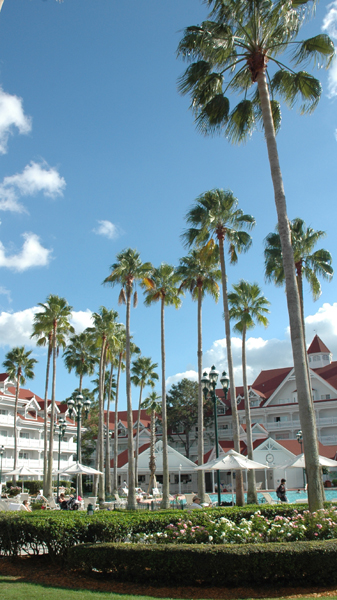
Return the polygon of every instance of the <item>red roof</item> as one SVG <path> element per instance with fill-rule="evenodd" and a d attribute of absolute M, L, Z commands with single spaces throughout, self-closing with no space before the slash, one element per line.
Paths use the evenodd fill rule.
<path fill-rule="evenodd" d="M 307 351 L 308 354 L 321 353 L 321 352 L 330 354 L 330 350 L 327 347 L 318 336 L 319 335 L 315 335 L 315 336 Z"/>

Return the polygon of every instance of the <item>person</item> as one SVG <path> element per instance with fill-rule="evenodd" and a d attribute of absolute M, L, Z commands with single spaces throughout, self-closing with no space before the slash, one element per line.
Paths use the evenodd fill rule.
<path fill-rule="evenodd" d="M 277 487 L 276 492 L 277 497 L 279 498 L 281 502 L 283 502 L 287 503 L 288 501 L 286 494 L 286 487 L 285 485 L 286 481 L 285 479 L 281 479 L 281 482 L 279 486 Z"/>
<path fill-rule="evenodd" d="M 25 510 L 29 512 L 32 512 L 32 510 L 29 505 L 28 500 L 24 500 L 22 504 L 23 504 Z"/>
<path fill-rule="evenodd" d="M 67 510 L 69 509 L 68 505 L 68 501 L 65 498 L 64 493 L 60 493 L 59 497 L 58 497 L 57 501 L 60 506 L 60 509 L 63 510 Z"/>
<path fill-rule="evenodd" d="M 196 496 L 192 498 L 192 503 L 189 507 L 189 508 L 194 509 L 202 509 L 200 497 Z"/>

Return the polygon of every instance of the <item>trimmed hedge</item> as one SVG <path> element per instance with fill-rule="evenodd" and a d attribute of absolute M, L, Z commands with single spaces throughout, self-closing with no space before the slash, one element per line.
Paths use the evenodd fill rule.
<path fill-rule="evenodd" d="M 249 586 L 253 584 L 286 585 L 316 585 L 337 582 L 336 560 L 337 556 L 337 540 L 328 541 L 261 544 L 229 545 L 224 546 L 180 545 L 150 546 L 146 545 L 120 544 L 79 545 L 68 550 L 68 568 L 89 571 L 95 570 L 110 575 L 114 580 L 140 583 L 170 585 Z"/>

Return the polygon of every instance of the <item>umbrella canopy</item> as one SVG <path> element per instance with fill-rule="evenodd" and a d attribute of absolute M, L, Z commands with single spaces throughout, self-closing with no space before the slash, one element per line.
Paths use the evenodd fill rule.
<path fill-rule="evenodd" d="M 33 476 L 40 475 L 40 473 L 36 471 L 34 471 L 24 466 L 23 466 L 9 472 L 4 473 L 4 475 L 16 475 L 20 477 Z"/>
<path fill-rule="evenodd" d="M 306 467 L 305 462 L 305 458 L 304 453 L 301 454 L 297 456 L 296 456 L 294 460 L 290 463 L 283 468 L 300 468 L 305 469 Z M 323 467 L 328 467 L 337 469 L 337 461 L 328 458 L 323 456 L 319 455 L 319 464 Z"/>
<path fill-rule="evenodd" d="M 264 470 L 267 468 L 264 464 L 251 460 L 244 456 L 231 449 L 224 456 L 214 459 L 203 465 L 197 467 L 196 470 L 221 470 L 225 471 L 248 470 Z"/>
<path fill-rule="evenodd" d="M 61 470 L 57 473 L 63 474 L 74 475 L 78 475 L 83 474 L 92 475 L 103 474 L 103 473 L 95 469 L 82 464 L 78 462 L 76 462 L 69 467 Z"/>

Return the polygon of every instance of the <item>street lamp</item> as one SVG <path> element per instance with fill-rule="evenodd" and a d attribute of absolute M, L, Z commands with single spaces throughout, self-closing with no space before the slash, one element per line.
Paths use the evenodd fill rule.
<path fill-rule="evenodd" d="M 58 437 L 58 466 L 57 487 L 57 498 L 59 498 L 59 490 L 60 472 L 59 474 L 60 468 L 60 461 L 61 445 L 61 441 L 63 440 L 66 429 L 66 423 L 64 418 L 60 416 L 58 423 L 58 431 L 57 429 Z"/>
<path fill-rule="evenodd" d="M 203 386 L 203 394 L 206 401 L 208 397 L 213 401 L 214 409 L 214 418 L 215 436 L 216 458 L 219 458 L 218 434 L 217 411 L 217 397 L 215 391 L 216 385 L 218 378 L 219 374 L 213 365 L 210 371 L 209 376 L 207 376 L 207 372 L 204 372 L 201 382 Z M 224 371 L 220 379 L 220 382 L 224 391 L 225 399 L 227 398 L 229 379 Z M 220 471 L 217 471 L 217 482 L 218 502 L 218 506 L 220 506 L 221 502 L 220 475 Z"/>
<path fill-rule="evenodd" d="M 75 399 L 71 396 L 67 401 L 68 408 L 70 418 L 72 418 L 73 411 L 76 410 L 75 419 L 77 423 L 77 451 L 76 458 L 77 462 L 80 462 L 81 438 L 81 426 L 82 410 L 84 409 L 86 419 L 88 416 L 91 404 L 90 400 L 87 398 L 84 402 L 82 394 L 78 394 Z M 77 486 L 76 495 L 78 495 L 78 475 L 77 478 Z"/>
<path fill-rule="evenodd" d="M 179 470 L 178 475 L 179 473 L 178 486 L 178 493 L 180 497 L 181 493 L 181 474 L 182 466 L 180 463 L 179 468 Z"/>
<path fill-rule="evenodd" d="M 5 449 L 3 445 L 1 445 L 0 448 L 0 455 L 1 459 L 0 470 L 0 493 L 1 495 L 1 490 L 2 474 L 2 463 L 4 451 Z"/>
<path fill-rule="evenodd" d="M 296 438 L 299 444 L 300 444 L 301 450 L 301 455 L 302 453 L 302 447 L 303 441 L 302 430 L 299 430 L 296 435 Z M 305 490 L 306 481 L 305 480 L 305 470 L 303 467 L 303 484 Z"/>

